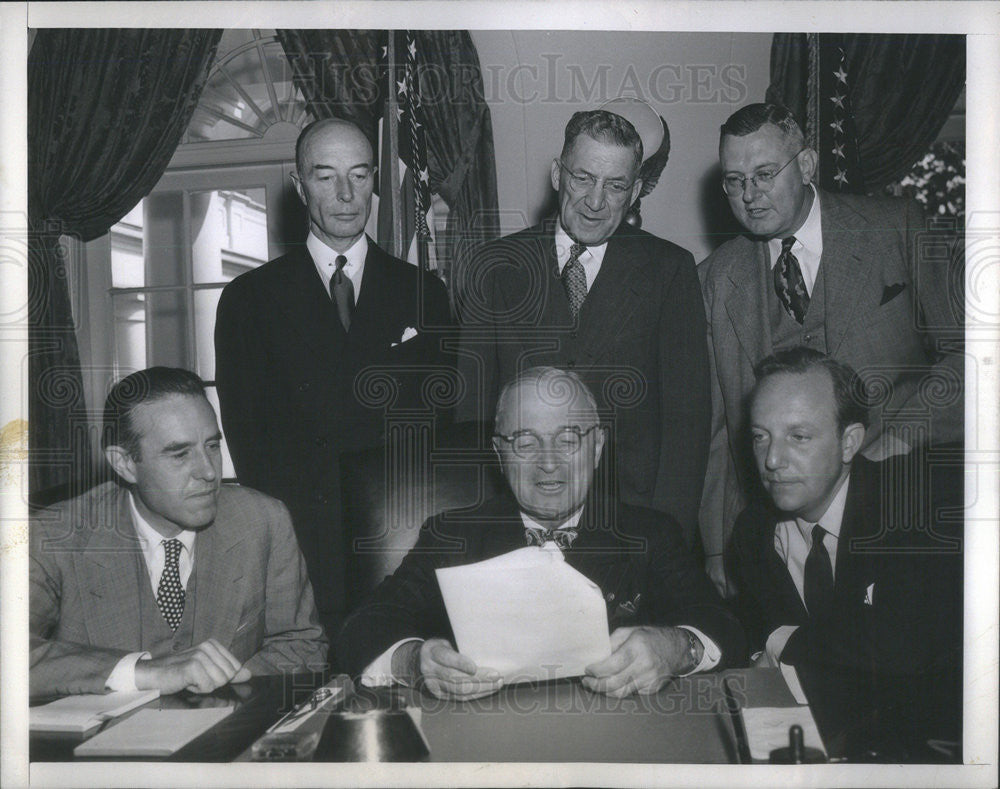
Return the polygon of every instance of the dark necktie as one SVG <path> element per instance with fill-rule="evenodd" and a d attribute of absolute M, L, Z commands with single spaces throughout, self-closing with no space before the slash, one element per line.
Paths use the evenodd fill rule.
<path fill-rule="evenodd" d="M 790 236 L 782 241 L 782 250 L 773 269 L 774 285 L 776 294 L 787 313 L 801 325 L 804 321 L 810 298 L 807 291 L 799 263 L 791 250 L 796 240 L 794 236 Z"/>
<path fill-rule="evenodd" d="M 549 530 L 531 527 L 526 527 L 525 532 L 526 544 L 530 546 L 532 545 L 543 546 L 546 541 L 552 541 L 561 549 L 568 549 L 577 536 L 577 529 L 555 529 Z"/>
<path fill-rule="evenodd" d="M 575 243 L 570 247 L 570 256 L 562 272 L 561 277 L 569 300 L 572 316 L 576 318 L 587 294 L 586 277 L 584 268 L 579 258 L 586 249 L 586 245 Z"/>
<path fill-rule="evenodd" d="M 806 560 L 804 570 L 804 599 L 810 617 L 822 616 L 830 611 L 833 606 L 834 579 L 829 554 L 823 543 L 826 532 L 821 525 L 817 524 L 812 529 L 812 545 Z"/>
<path fill-rule="evenodd" d="M 339 317 L 345 331 L 349 331 L 354 305 L 354 295 L 353 282 L 343 271 L 348 259 L 343 255 L 338 255 L 336 259 L 336 270 L 330 281 L 330 296 L 336 306 Z"/>
<path fill-rule="evenodd" d="M 165 554 L 165 565 L 160 580 L 156 597 L 156 601 L 160 611 L 172 631 L 176 631 L 182 618 L 185 605 L 185 592 L 181 584 L 179 570 L 179 557 L 183 546 L 179 539 L 173 538 L 163 542 Z"/>

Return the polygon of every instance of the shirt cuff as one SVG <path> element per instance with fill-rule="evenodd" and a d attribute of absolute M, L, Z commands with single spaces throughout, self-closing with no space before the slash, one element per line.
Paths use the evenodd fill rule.
<path fill-rule="evenodd" d="M 798 628 L 798 626 L 785 625 L 787 626 L 780 626 L 771 633 L 766 641 L 765 650 L 773 665 L 777 666 L 779 664 L 781 655 L 790 637 Z"/>
<path fill-rule="evenodd" d="M 135 692 L 139 690 L 135 683 L 135 666 L 139 659 L 151 659 L 151 654 L 147 652 L 135 652 L 124 656 L 116 665 L 106 680 L 105 686 L 107 690 L 114 691 Z"/>
<path fill-rule="evenodd" d="M 366 687 L 377 687 L 390 685 L 400 681 L 392 676 L 392 658 L 395 652 L 400 646 L 413 641 L 422 642 L 423 639 L 412 637 L 399 640 L 381 654 L 365 668 L 360 678 L 362 685 Z"/>
<path fill-rule="evenodd" d="M 697 628 L 681 625 L 678 628 L 688 631 L 697 637 L 703 646 L 703 654 L 701 659 L 697 666 L 689 672 L 680 676 L 689 676 L 689 675 L 710 670 L 718 666 L 721 660 L 721 651 L 717 645 Z"/>

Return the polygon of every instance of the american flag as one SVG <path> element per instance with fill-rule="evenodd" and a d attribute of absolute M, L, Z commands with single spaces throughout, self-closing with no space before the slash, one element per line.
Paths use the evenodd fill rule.
<path fill-rule="evenodd" d="M 850 75 L 847 68 L 845 50 L 835 36 L 819 35 L 819 78 L 818 151 L 820 155 L 820 184 L 828 191 L 864 193 L 865 187 L 863 174 L 860 164 L 857 134 L 851 102 Z"/>
<path fill-rule="evenodd" d="M 394 254 L 427 269 L 435 269 L 432 203 L 423 108 L 421 104 L 419 80 L 420 54 L 417 40 L 412 30 L 390 33 L 390 39 L 383 51 L 390 82 L 385 114 L 382 124 L 382 168 L 379 210 L 379 240 L 388 244 Z"/>

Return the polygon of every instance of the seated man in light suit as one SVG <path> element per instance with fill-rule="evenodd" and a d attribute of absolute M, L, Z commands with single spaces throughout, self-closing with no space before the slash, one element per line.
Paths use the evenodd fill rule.
<path fill-rule="evenodd" d="M 280 502 L 247 488 L 222 485 L 221 435 L 201 379 L 186 370 L 155 367 L 128 376 L 112 388 L 105 405 L 103 444 L 105 457 L 119 478 L 35 516 L 30 530 L 30 687 L 32 697 L 138 689 L 209 692 L 229 682 L 246 682 L 252 675 L 324 668 L 328 643 L 319 625 L 311 588 L 286 508 Z"/>
<path fill-rule="evenodd" d="M 745 653 L 743 632 L 685 546 L 679 525 L 671 516 L 614 501 L 591 485 L 606 440 L 593 397 L 575 373 L 543 367 L 530 369 L 505 386 L 498 398 L 494 445 L 512 493 L 479 505 L 473 512 L 439 514 L 425 522 L 415 547 L 343 626 L 338 644 L 344 665 L 367 684 L 423 682 L 428 691 L 440 697 L 469 699 L 495 692 L 502 684 L 498 674 L 454 650 L 454 639 L 434 569 L 486 560 L 533 543 L 562 552 L 566 562 L 598 585 L 608 605 L 612 655 L 589 666 L 582 681 L 586 688 L 616 696 L 656 692 L 672 677 L 742 662 Z"/>
<path fill-rule="evenodd" d="M 918 686 L 943 698 L 960 699 L 962 631 L 962 527 L 946 520 L 948 510 L 961 516 L 961 473 L 940 463 L 929 465 L 920 453 L 873 462 L 860 455 L 867 423 L 865 386 L 850 366 L 802 346 L 775 353 L 758 364 L 748 412 L 752 446 L 763 487 L 774 504 L 750 506 L 737 518 L 729 560 L 741 591 L 742 615 L 752 651 L 763 650 L 758 662 L 820 669 L 824 673 L 850 671 L 873 690 L 905 682 L 906 695 L 921 697 L 924 711 L 929 707 Z"/>

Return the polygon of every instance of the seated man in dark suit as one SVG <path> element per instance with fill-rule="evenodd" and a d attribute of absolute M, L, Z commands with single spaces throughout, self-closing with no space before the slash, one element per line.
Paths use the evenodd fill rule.
<path fill-rule="evenodd" d="M 534 543 L 561 552 L 566 562 L 599 586 L 608 606 L 612 655 L 587 667 L 583 682 L 587 688 L 617 696 L 655 692 L 672 677 L 742 662 L 745 652 L 741 629 L 685 546 L 679 525 L 668 515 L 614 501 L 591 484 L 606 440 L 593 397 L 576 374 L 547 367 L 530 369 L 505 387 L 498 398 L 494 445 L 512 493 L 484 503 L 472 511 L 444 513 L 425 522 L 415 547 L 343 626 L 339 641 L 340 657 L 351 672 L 369 684 L 422 681 L 433 695 L 466 699 L 488 694 L 501 687 L 498 673 L 458 653 L 434 569 L 488 559 Z"/>
<path fill-rule="evenodd" d="M 921 677 L 938 693 L 950 681 L 952 692 L 961 667 L 962 579 L 961 527 L 948 524 L 941 515 L 946 506 L 959 513 L 961 486 L 955 486 L 946 466 L 930 467 L 919 453 L 872 463 L 857 453 L 863 445 L 867 421 L 865 386 L 850 366 L 801 345 L 766 358 L 756 368 L 757 383 L 750 397 L 751 442 L 761 482 L 772 502 L 748 507 L 737 520 L 729 557 L 742 594 L 743 618 L 752 651 L 764 650 L 756 661 L 767 664 L 783 663 L 827 673 L 846 670 L 861 676 L 870 690 L 883 689 L 903 677 L 912 696 Z"/>
<path fill-rule="evenodd" d="M 319 624 L 310 585 L 286 507 L 276 500 L 247 488 L 222 485 L 221 434 L 202 382 L 195 374 L 179 369 L 156 367 L 129 375 L 112 388 L 105 405 L 103 444 L 105 457 L 119 478 L 35 516 L 30 529 L 30 686 L 32 697 L 119 690 L 158 689 L 163 693 L 211 691 L 230 682 L 246 682 L 252 675 L 324 668 L 328 643 Z"/>

